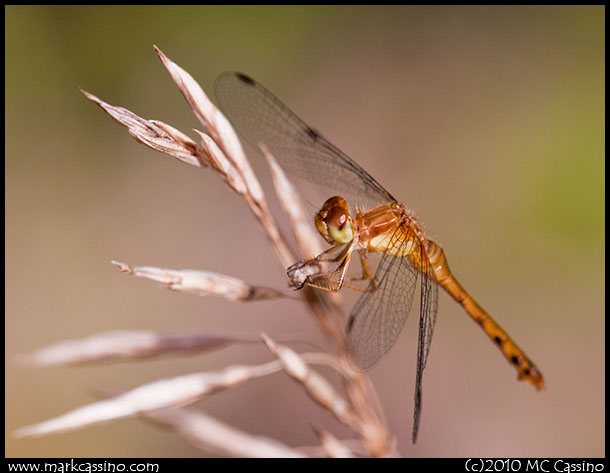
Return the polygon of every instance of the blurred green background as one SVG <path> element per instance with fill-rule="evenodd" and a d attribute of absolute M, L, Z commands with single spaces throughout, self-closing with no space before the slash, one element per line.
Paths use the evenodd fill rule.
<path fill-rule="evenodd" d="M 92 401 L 91 386 L 128 388 L 160 378 L 244 362 L 266 362 L 271 356 L 261 344 L 230 348 L 205 356 L 92 367 L 39 369 L 17 366 L 13 357 L 58 341 L 118 329 L 289 334 L 320 340 L 308 314 L 289 300 L 237 305 L 218 298 L 181 295 L 160 289 L 154 283 L 117 274 L 110 260 L 172 268 L 209 269 L 280 289 L 286 288 L 285 272 L 275 260 L 246 205 L 211 172 L 191 167 L 141 146 L 78 91 L 79 85 L 112 104 L 124 106 L 144 117 L 162 120 L 193 136 L 192 128 L 201 128 L 151 48 L 155 43 L 174 61 L 190 72 L 211 95 L 214 78 L 224 70 L 240 70 L 258 79 L 312 125 L 363 166 L 425 222 L 427 234 L 444 247 L 453 270 L 469 292 L 506 328 L 546 375 L 547 391 L 540 393 L 515 380 L 514 371 L 459 306 L 441 293 L 437 326 L 424 382 L 424 408 L 418 444 L 410 444 L 417 319 L 412 315 L 396 347 L 371 374 L 401 453 L 407 456 L 605 456 L 604 293 L 605 7 L 85 7 L 9 6 L 5 8 L 6 264 L 6 456 L 202 456 L 177 436 L 134 419 L 46 438 L 17 440 L 11 436 L 15 428 L 45 420 Z M 342 437 L 350 435 L 281 372 L 200 403 L 196 407 L 249 432 L 271 436 L 295 446 L 317 444 L 309 425 L 319 423 Z M 264 161 L 252 159 L 269 196 L 274 195 Z"/>

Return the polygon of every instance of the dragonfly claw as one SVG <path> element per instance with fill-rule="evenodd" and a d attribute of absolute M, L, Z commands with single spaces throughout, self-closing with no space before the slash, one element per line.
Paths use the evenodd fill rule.
<path fill-rule="evenodd" d="M 289 285 L 293 287 L 297 290 L 302 289 L 304 285 L 308 282 L 309 277 L 321 273 L 321 266 L 316 260 L 310 260 L 308 261 L 300 261 L 294 264 L 287 269 L 287 273 L 289 280 Z"/>

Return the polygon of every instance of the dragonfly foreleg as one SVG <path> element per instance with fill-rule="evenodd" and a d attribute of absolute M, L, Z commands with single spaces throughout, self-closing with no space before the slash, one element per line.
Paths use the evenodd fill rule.
<path fill-rule="evenodd" d="M 332 256 L 332 253 L 344 245 L 338 244 L 331 247 L 318 255 L 312 259 L 319 262 L 336 262 L 342 260 L 345 256 L 349 248 L 349 245 L 346 245 L 336 256 Z"/>
<path fill-rule="evenodd" d="M 346 274 L 354 245 L 346 245 L 337 257 L 327 259 L 324 255 L 333 252 L 328 250 L 312 260 L 295 264 L 288 269 L 288 275 L 291 283 L 296 289 L 300 289 L 305 285 L 324 290 L 335 292 L 341 290 L 344 284 Z M 319 261 L 327 262 L 331 262 L 342 261 L 335 270 L 322 273 Z M 335 250 L 338 247 L 334 247 L 329 250 Z"/>
<path fill-rule="evenodd" d="M 322 272 L 322 267 L 321 262 L 334 262 L 339 260 L 345 256 L 345 249 L 340 252 L 337 256 L 333 256 L 333 252 L 340 248 L 343 245 L 334 245 L 315 257 L 308 260 L 298 262 L 294 264 L 287 269 L 287 273 L 290 285 L 300 290 L 307 282 L 307 278 L 318 275 Z"/>
<path fill-rule="evenodd" d="M 374 292 L 376 289 L 376 285 L 374 280 L 374 276 L 372 271 L 368 260 L 366 256 L 366 252 L 359 250 L 359 254 L 361 262 L 362 275 L 358 277 L 352 277 L 346 278 L 346 282 L 344 283 L 343 287 L 361 292 Z M 364 287 L 352 284 L 349 283 L 353 282 L 357 282 L 359 281 L 368 281 L 368 285 Z"/>

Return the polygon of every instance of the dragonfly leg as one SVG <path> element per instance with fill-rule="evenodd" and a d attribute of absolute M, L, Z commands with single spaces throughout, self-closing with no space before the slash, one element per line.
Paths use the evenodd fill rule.
<path fill-rule="evenodd" d="M 371 269 L 370 265 L 365 252 L 363 251 L 359 251 L 359 255 L 360 255 L 363 274 L 362 275 L 362 279 L 365 279 L 369 281 L 369 290 L 372 292 L 376 290 L 376 286 L 373 273 Z"/>
<path fill-rule="evenodd" d="M 318 255 L 312 259 L 319 262 L 336 262 L 342 260 L 347 252 L 349 247 L 347 244 L 336 256 L 332 257 L 332 252 L 336 250 L 342 246 L 342 244 L 338 244 L 331 247 Z"/>
<path fill-rule="evenodd" d="M 299 261 L 286 269 L 290 281 L 290 285 L 296 288 L 297 290 L 302 288 L 307 282 L 308 278 L 318 275 L 321 275 L 322 268 L 320 263 L 325 262 L 335 262 L 340 260 L 345 257 L 347 247 L 341 250 L 337 256 L 333 256 L 333 252 L 340 248 L 342 245 L 337 244 L 329 248 L 315 257 L 304 261 Z"/>
<path fill-rule="evenodd" d="M 344 283 L 344 287 L 361 292 L 374 292 L 376 289 L 376 285 L 374 280 L 374 276 L 372 271 L 368 260 L 364 251 L 359 250 L 359 254 L 361 262 L 362 275 L 358 277 L 354 277 L 346 278 L 347 283 Z M 348 283 L 352 282 L 356 282 L 358 281 L 368 281 L 368 285 L 364 287 Z"/>
<path fill-rule="evenodd" d="M 351 277 L 347 278 L 346 274 L 354 247 L 354 244 L 347 244 L 335 257 L 331 254 L 342 245 L 336 245 L 326 250 L 314 258 L 306 261 L 297 263 L 289 268 L 288 272 L 292 285 L 299 289 L 306 285 L 319 289 L 336 292 L 342 289 L 343 287 L 361 292 L 371 292 L 376 290 L 376 286 L 373 273 L 368 260 L 364 251 L 358 251 L 360 258 L 362 270 L 362 275 L 358 277 Z M 337 262 L 342 261 L 335 270 L 322 273 L 319 272 L 319 262 Z M 360 281 L 368 281 L 368 285 L 364 287 L 349 283 Z"/>
<path fill-rule="evenodd" d="M 338 267 L 333 271 L 318 274 L 310 275 L 305 279 L 304 284 L 319 289 L 335 292 L 341 290 L 344 285 L 346 272 L 349 266 L 349 262 L 354 248 L 353 244 L 346 246 L 341 252 L 338 257 L 329 261 L 337 261 L 342 258 L 342 260 Z"/>

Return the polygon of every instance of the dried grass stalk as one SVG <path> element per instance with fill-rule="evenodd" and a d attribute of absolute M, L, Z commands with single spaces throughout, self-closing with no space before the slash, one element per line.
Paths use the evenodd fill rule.
<path fill-rule="evenodd" d="M 267 375 L 280 369 L 281 365 L 275 361 L 266 364 L 257 366 L 235 365 L 218 372 L 201 372 L 153 382 L 141 386 L 118 396 L 84 406 L 52 419 L 30 426 L 19 429 L 15 434 L 19 437 L 31 437 L 69 431 L 75 429 L 99 424 L 118 419 L 140 415 L 159 409 L 164 409 L 184 406 L 205 398 L 220 391 L 224 391 L 240 385 L 251 379 Z"/>
<path fill-rule="evenodd" d="M 312 427 L 325 451 L 327 455 L 332 458 L 352 458 L 355 456 L 352 452 L 346 445 L 325 429 L 319 426 L 312 426 Z"/>
<path fill-rule="evenodd" d="M 281 363 L 284 370 L 287 374 L 301 384 L 312 399 L 330 412 L 341 422 L 351 427 L 356 427 L 355 418 L 349 407 L 348 403 L 341 397 L 327 380 L 318 373 L 309 367 L 301 357 L 296 352 L 285 346 L 278 344 L 265 334 L 261 334 L 261 338 L 270 350 L 278 359 Z"/>
<path fill-rule="evenodd" d="M 163 64 L 185 98 L 191 109 L 200 122 L 212 136 L 213 141 L 219 144 L 225 151 L 235 168 L 239 169 L 242 176 L 249 177 L 248 182 L 249 191 L 254 201 L 264 201 L 264 195 L 261 187 L 252 170 L 237 136 L 227 119 L 209 99 L 203 90 L 190 74 L 170 60 L 158 47 L 153 46 Z"/>
<path fill-rule="evenodd" d="M 214 106 L 197 108 L 199 113 L 211 113 L 212 115 L 207 126 L 222 140 L 213 145 L 211 140 L 204 134 L 195 130 L 202 139 L 202 146 L 198 145 L 187 136 L 165 123 L 155 120 L 145 120 L 127 109 L 108 104 L 89 92 L 81 89 L 82 93 L 89 99 L 96 103 L 116 121 L 127 128 L 130 134 L 139 142 L 155 150 L 166 153 L 186 163 L 200 167 L 210 167 L 216 171 L 232 190 L 244 197 L 250 208 L 261 224 L 276 254 L 284 266 L 289 266 L 295 259 L 286 245 L 269 210 L 259 183 L 249 165 L 234 132 L 229 133 L 230 124 Z M 212 103 L 205 96 L 206 102 Z"/>
<path fill-rule="evenodd" d="M 197 82 L 185 71 L 170 60 L 158 47 L 154 46 L 157 53 L 168 71 L 187 101 L 193 112 L 208 131 L 214 140 L 224 151 L 226 155 L 243 179 L 248 190 L 244 196 L 254 214 L 259 220 L 279 259 L 285 267 L 290 265 L 294 258 L 281 236 L 274 219 L 270 212 L 261 186 L 253 171 L 234 130 L 226 118 L 209 99 Z"/>
<path fill-rule="evenodd" d="M 278 360 L 259 366 L 232 366 L 218 372 L 198 373 L 149 383 L 118 396 L 82 407 L 50 420 L 20 429 L 16 435 L 35 436 L 65 431 L 130 416 L 144 416 L 172 428 L 195 444 L 219 454 L 242 456 L 294 456 L 297 452 L 275 441 L 245 434 L 203 414 L 174 409 L 211 395 L 240 385 L 251 379 L 282 369 L 300 384 L 311 398 L 356 432 L 360 442 L 350 449 L 324 429 L 317 429 L 321 443 L 329 456 L 349 456 L 356 451 L 372 456 L 386 456 L 393 453 L 392 440 L 372 385 L 366 376 L 350 369 L 343 330 L 344 321 L 336 302 L 325 294 L 306 286 L 301 293 L 323 334 L 331 341 L 336 355 L 308 354 L 303 356 L 263 335 L 264 342 Z M 155 47 L 159 57 L 209 135 L 195 130 L 201 142 L 197 143 L 186 135 L 161 121 L 144 119 L 124 108 L 110 105 L 84 90 L 83 94 L 103 109 L 138 141 L 153 149 L 166 153 L 188 164 L 213 169 L 233 191 L 242 196 L 258 220 L 281 264 L 286 268 L 296 261 L 282 237 L 270 212 L 262 189 L 229 122 L 210 100 L 192 77 Z M 81 341 L 66 342 L 36 353 L 31 358 L 38 364 L 72 363 L 158 355 L 170 351 L 216 348 L 235 339 L 230 338 L 165 338 L 144 333 L 107 334 Z M 238 279 L 206 271 L 174 270 L 114 262 L 122 271 L 158 281 L 175 291 L 199 294 L 215 294 L 236 301 L 250 301 L 289 296 L 273 289 L 250 285 Z M 273 158 L 267 152 L 278 196 L 287 215 L 304 257 L 320 253 L 319 241 L 305 215 L 296 192 Z M 339 374 L 344 392 L 344 397 L 324 378 L 309 367 L 307 362 L 330 362 Z"/>
<path fill-rule="evenodd" d="M 173 270 L 149 266 L 131 266 L 123 262 L 111 261 L 121 271 L 129 274 L 154 280 L 160 282 L 169 289 L 174 291 L 203 296 L 212 294 L 226 298 L 232 301 L 241 301 L 241 302 L 291 297 L 275 289 L 250 285 L 239 279 L 209 271 L 187 270 Z"/>
<path fill-rule="evenodd" d="M 229 425 L 199 411 L 181 408 L 181 409 L 162 410 L 146 413 L 145 417 L 165 427 L 170 428 L 183 437 L 194 446 L 204 451 L 213 453 L 222 456 L 253 458 L 299 458 L 306 457 L 306 455 L 274 439 L 268 437 L 252 435 Z"/>
<path fill-rule="evenodd" d="M 232 190 L 243 196 L 247 196 L 247 186 L 241 175 L 227 159 L 219 148 L 211 146 L 208 140 L 202 139 L 203 144 L 200 146 L 186 135 L 167 124 L 157 120 L 147 120 L 122 107 L 110 105 L 89 92 L 81 89 L 82 93 L 89 99 L 97 104 L 116 121 L 127 129 L 131 136 L 141 143 L 157 151 L 168 154 L 187 164 L 199 167 L 210 167 L 216 171 Z M 206 136 L 200 132 L 201 137 Z"/>
<path fill-rule="evenodd" d="M 212 351 L 244 340 L 237 337 L 232 337 L 209 334 L 161 334 L 150 331 L 114 331 L 95 335 L 82 339 L 65 341 L 46 347 L 31 354 L 21 357 L 20 361 L 30 364 L 41 366 L 70 365 L 94 362 L 103 362 L 129 360 L 155 357 L 173 353 L 191 354 Z"/>
<path fill-rule="evenodd" d="M 313 219 L 306 216 L 301 200 L 296 190 L 274 157 L 269 151 L 266 146 L 261 145 L 261 149 L 269 163 L 276 193 L 281 205 L 287 216 L 301 254 L 301 258 L 310 259 L 323 252 L 320 236 L 314 230 Z"/>

